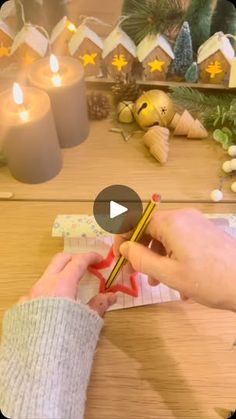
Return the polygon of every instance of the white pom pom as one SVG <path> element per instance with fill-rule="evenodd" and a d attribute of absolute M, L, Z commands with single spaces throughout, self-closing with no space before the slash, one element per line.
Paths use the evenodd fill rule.
<path fill-rule="evenodd" d="M 234 157 L 236 157 L 236 146 L 231 146 L 228 150 L 228 152 L 229 156 Z"/>
<path fill-rule="evenodd" d="M 213 190 L 211 193 L 211 200 L 214 202 L 218 202 L 222 201 L 224 197 L 222 191 L 218 190 Z"/>
<path fill-rule="evenodd" d="M 227 174 L 232 172 L 231 161 L 227 161 L 223 164 L 222 168 L 225 173 L 227 173 Z"/>
<path fill-rule="evenodd" d="M 234 182 L 231 186 L 231 190 L 235 193 L 236 193 L 236 182 Z"/>
<path fill-rule="evenodd" d="M 232 159 L 234 160 L 231 160 L 231 167 L 232 171 L 236 170 L 236 159 Z"/>

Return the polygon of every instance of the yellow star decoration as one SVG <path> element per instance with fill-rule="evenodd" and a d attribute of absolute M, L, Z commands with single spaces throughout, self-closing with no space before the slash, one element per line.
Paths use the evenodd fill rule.
<path fill-rule="evenodd" d="M 80 57 L 83 61 L 84 67 L 86 67 L 86 66 L 91 64 L 92 65 L 96 65 L 95 59 L 96 60 L 98 54 L 96 53 L 92 53 L 94 54 L 85 54 L 84 56 L 80 56 Z"/>
<path fill-rule="evenodd" d="M 150 71 L 152 73 L 156 71 L 161 72 L 163 72 L 163 67 L 165 63 L 164 61 L 155 60 L 153 61 L 148 63 L 148 64 L 150 67 L 151 68 Z"/>
<path fill-rule="evenodd" d="M 0 45 L 0 58 L 2 57 L 6 57 L 10 56 L 11 48 L 9 47 L 5 47 L 2 42 Z"/>
<path fill-rule="evenodd" d="M 128 62 L 123 54 L 119 55 L 118 57 L 117 53 L 114 57 L 113 62 L 112 60 L 112 65 L 116 67 L 117 67 L 118 71 L 120 71 L 121 72 L 123 68 L 127 66 Z"/>
<path fill-rule="evenodd" d="M 214 79 L 216 75 L 222 73 L 223 71 L 221 63 L 219 61 L 215 61 L 213 64 L 213 62 L 207 67 L 206 72 L 210 74 L 210 78 L 213 79 Z"/>

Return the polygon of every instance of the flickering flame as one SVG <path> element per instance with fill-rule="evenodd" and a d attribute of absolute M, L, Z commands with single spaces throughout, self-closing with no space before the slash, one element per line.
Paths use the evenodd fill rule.
<path fill-rule="evenodd" d="M 61 78 L 59 74 L 59 68 L 60 70 L 59 63 L 57 57 L 53 54 L 51 54 L 50 57 L 50 67 L 53 74 L 52 81 L 55 87 L 56 86 L 60 86 L 61 84 Z"/>
<path fill-rule="evenodd" d="M 58 73 L 59 71 L 59 63 L 57 57 L 53 54 L 51 54 L 50 57 L 50 67 L 52 72 L 54 73 Z"/>
<path fill-rule="evenodd" d="M 76 32 L 76 27 L 72 22 L 68 21 L 67 23 L 67 27 L 69 31 L 74 32 Z"/>
<path fill-rule="evenodd" d="M 17 105 L 23 105 L 24 101 L 24 95 L 22 90 L 19 84 L 18 83 L 14 83 L 13 86 L 13 96 L 14 100 Z"/>

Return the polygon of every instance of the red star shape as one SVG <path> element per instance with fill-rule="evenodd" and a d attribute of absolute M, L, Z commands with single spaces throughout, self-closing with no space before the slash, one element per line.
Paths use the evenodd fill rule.
<path fill-rule="evenodd" d="M 105 259 L 99 263 L 94 265 L 89 268 L 89 272 L 93 274 L 96 278 L 97 277 L 100 282 L 100 293 L 104 293 L 111 292 L 115 293 L 120 292 L 128 295 L 134 297 L 138 297 L 139 293 L 139 288 L 137 282 L 137 273 L 133 273 L 130 277 L 130 279 L 131 287 L 121 284 L 116 284 L 111 287 L 108 289 L 106 289 L 106 280 L 105 278 L 100 271 L 107 268 L 111 267 L 111 266 L 115 259 L 115 256 L 113 252 L 113 248 L 111 248 L 106 259 Z"/>

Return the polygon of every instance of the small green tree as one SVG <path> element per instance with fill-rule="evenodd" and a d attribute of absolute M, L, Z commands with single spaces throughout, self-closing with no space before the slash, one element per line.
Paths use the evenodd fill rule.
<path fill-rule="evenodd" d="M 190 83 L 195 83 L 197 82 L 199 77 L 199 73 L 198 66 L 196 62 L 193 62 L 189 68 L 188 69 L 185 75 L 185 80 Z"/>
<path fill-rule="evenodd" d="M 172 64 L 171 73 L 182 78 L 185 76 L 186 72 L 192 63 L 193 61 L 193 55 L 192 42 L 190 30 L 188 22 L 184 22 L 176 40 L 175 48 L 174 50 L 175 58 Z"/>
<path fill-rule="evenodd" d="M 199 47 L 210 37 L 212 16 L 213 9 L 212 4 L 212 0 L 191 0 L 185 16 L 185 20 L 188 21 L 190 28 L 192 37 L 193 49 L 196 54 Z"/>
<path fill-rule="evenodd" d="M 230 34 L 235 35 L 236 33 L 236 8 L 230 1 L 226 0 L 218 0 L 216 8 L 212 18 L 211 33 L 212 35 L 216 33 L 217 32 L 221 31 L 226 34 Z M 232 41 L 231 39 L 232 44 L 234 43 L 233 39 Z"/>

